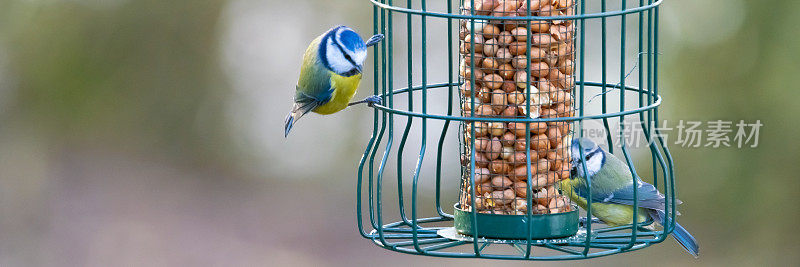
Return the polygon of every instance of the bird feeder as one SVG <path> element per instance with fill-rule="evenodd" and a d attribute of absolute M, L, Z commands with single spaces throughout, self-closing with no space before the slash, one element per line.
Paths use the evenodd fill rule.
<path fill-rule="evenodd" d="M 398 252 L 431 256 L 530 260 L 584 259 L 636 250 L 662 242 L 675 226 L 675 193 L 672 161 L 664 140 L 650 125 L 657 120 L 661 99 L 658 92 L 658 18 L 660 1 L 598 1 L 598 11 L 579 0 L 468 0 L 437 2 L 438 9 L 429 8 L 426 0 L 406 0 L 400 4 L 391 0 L 370 0 L 373 5 L 373 30 L 386 36 L 386 40 L 373 49 L 374 94 L 382 97 L 383 103 L 374 105 L 372 134 L 358 168 L 357 201 L 357 220 L 361 235 L 381 247 Z M 611 134 L 610 121 L 623 125 L 626 120 L 642 125 L 636 129 L 646 136 L 651 165 L 647 171 L 648 177 L 639 177 L 630 156 L 629 144 L 607 136 L 609 149 L 620 148 L 635 178 L 649 179 L 666 197 L 663 230 L 645 231 L 639 227 L 650 223 L 608 227 L 589 217 L 559 191 L 558 182 L 570 178 L 570 139 L 583 136 L 586 122 L 599 122 Z M 447 31 L 443 47 L 429 47 L 430 40 L 443 36 L 428 36 L 428 28 Z M 428 64 L 433 51 L 448 58 L 440 65 Z M 410 153 L 416 156 L 416 164 L 408 166 L 402 162 Z M 408 147 L 410 135 L 420 139 L 420 146 Z M 420 184 L 435 184 L 434 194 L 420 188 Z M 433 67 L 445 71 L 447 75 L 431 75 Z M 449 149 L 445 144 L 458 140 L 458 149 Z M 588 72 L 600 77 L 597 81 L 586 80 Z M 447 170 L 459 170 L 462 175 L 447 175 Z M 591 106 L 599 104 L 599 112 L 589 112 Z M 458 186 L 443 187 L 454 180 Z M 592 102 L 596 95 L 602 103 Z M 435 112 L 433 106 L 445 108 Z M 626 81 L 632 75 L 636 82 Z"/>

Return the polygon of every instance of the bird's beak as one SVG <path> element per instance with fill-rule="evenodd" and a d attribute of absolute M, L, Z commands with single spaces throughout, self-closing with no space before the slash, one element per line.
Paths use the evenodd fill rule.
<path fill-rule="evenodd" d="M 570 176 L 572 177 L 576 176 L 577 172 L 577 167 L 579 163 L 576 159 L 573 158 L 570 162 L 570 167 L 571 165 L 570 172 Z"/>
<path fill-rule="evenodd" d="M 357 65 L 356 68 L 350 70 L 345 73 L 339 74 L 346 77 L 350 77 L 357 74 L 362 73 L 362 67 Z"/>

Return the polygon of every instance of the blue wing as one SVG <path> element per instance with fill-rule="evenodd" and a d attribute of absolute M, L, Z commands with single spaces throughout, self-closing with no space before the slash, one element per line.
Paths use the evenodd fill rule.
<path fill-rule="evenodd" d="M 335 88 L 329 88 L 328 90 L 320 92 L 316 94 L 311 94 L 307 93 L 302 90 L 297 90 L 294 101 L 302 106 L 307 106 L 309 107 L 306 112 L 313 110 L 313 109 L 330 101 Z"/>
<path fill-rule="evenodd" d="M 322 91 L 316 94 L 311 94 L 304 92 L 298 85 L 298 89 L 295 96 L 293 109 L 289 116 L 294 117 L 290 123 L 288 116 L 286 129 L 287 135 L 292 123 L 309 112 L 312 111 L 318 107 L 325 104 L 330 101 L 335 88 L 331 88 L 326 91 Z"/>
<path fill-rule="evenodd" d="M 593 203 L 599 203 L 629 205 L 633 206 L 634 202 L 633 183 L 610 192 L 601 192 L 601 190 L 593 190 L 591 199 Z M 643 208 L 657 210 L 664 210 L 665 197 L 658 191 L 656 187 L 651 184 L 638 180 L 638 204 L 640 208 Z M 575 188 L 576 194 L 585 198 L 588 194 L 588 190 L 586 186 L 579 186 Z M 680 200 L 677 200 L 677 204 L 680 204 Z"/>
<path fill-rule="evenodd" d="M 285 121 L 285 137 L 287 137 L 292 128 L 294 123 L 309 112 L 326 103 L 331 99 L 334 89 L 332 88 L 323 94 L 314 95 L 303 92 L 304 90 L 298 86 L 294 101 L 295 101 L 292 110 L 286 118 Z"/>

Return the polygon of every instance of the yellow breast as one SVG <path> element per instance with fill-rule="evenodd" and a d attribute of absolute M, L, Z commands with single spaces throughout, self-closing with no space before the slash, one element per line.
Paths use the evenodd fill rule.
<path fill-rule="evenodd" d="M 594 202 L 592 205 L 592 215 L 600 219 L 610 226 L 618 226 L 633 223 L 633 208 L 627 205 L 611 204 L 598 203 Z M 562 193 L 568 197 L 579 206 L 585 210 L 587 206 L 588 202 L 585 198 L 578 196 L 573 190 L 573 184 L 571 183 L 572 179 L 565 179 L 560 182 Z M 637 222 L 643 222 L 647 220 L 647 210 L 640 208 L 637 214 Z"/>
<path fill-rule="evenodd" d="M 362 74 L 358 74 L 348 77 L 341 76 L 332 72 L 331 77 L 331 85 L 333 86 L 334 90 L 330 101 L 325 104 L 320 106 L 313 110 L 314 112 L 325 115 L 334 113 L 346 108 L 351 101 L 356 92 L 361 80 Z"/>

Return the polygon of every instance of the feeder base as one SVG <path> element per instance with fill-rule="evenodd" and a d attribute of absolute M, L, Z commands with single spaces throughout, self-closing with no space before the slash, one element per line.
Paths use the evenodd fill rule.
<path fill-rule="evenodd" d="M 578 243 L 586 240 L 586 230 L 582 227 L 576 234 L 565 238 L 543 239 L 532 239 L 530 243 L 534 245 L 557 244 Z M 453 227 L 447 227 L 437 231 L 437 234 L 442 237 L 457 241 L 472 242 L 475 240 L 472 236 L 461 234 Z M 485 238 L 481 237 L 476 241 L 479 243 L 506 244 L 526 244 L 526 239 L 501 239 Z"/>
<path fill-rule="evenodd" d="M 528 232 L 526 226 L 531 226 L 531 239 L 550 239 L 563 238 L 575 235 L 578 231 L 578 213 L 577 208 L 573 208 L 573 210 L 569 212 L 553 214 L 538 214 L 532 215 L 530 224 L 527 223 L 528 215 L 510 215 L 488 214 L 480 213 L 476 214 L 476 224 L 479 233 L 479 237 L 499 239 L 528 239 Z M 461 234 L 471 236 L 474 232 L 472 221 L 473 217 L 471 211 L 461 210 L 456 203 L 454 217 L 454 228 Z"/>

